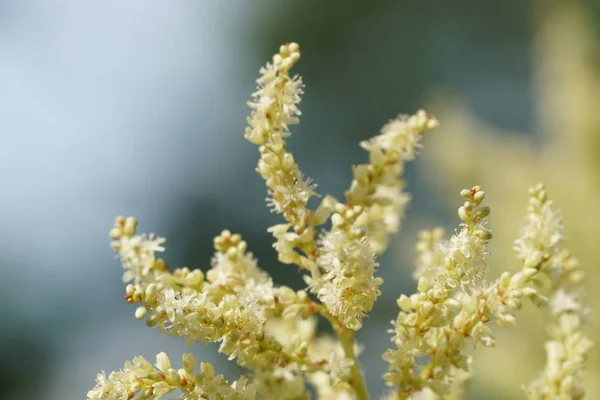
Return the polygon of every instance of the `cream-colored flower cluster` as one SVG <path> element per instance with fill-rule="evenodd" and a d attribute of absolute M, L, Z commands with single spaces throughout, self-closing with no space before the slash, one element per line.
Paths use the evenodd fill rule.
<path fill-rule="evenodd" d="M 269 207 L 286 221 L 268 228 L 275 238 L 274 246 L 282 263 L 298 265 L 305 274 L 306 290 L 296 291 L 273 283 L 269 275 L 259 267 L 241 236 L 225 230 L 214 239 L 215 253 L 207 273 L 183 267 L 171 270 L 158 253 L 164 251 L 164 237 L 137 234 L 137 219 L 118 217 L 111 232 L 112 246 L 123 264 L 127 303 L 136 304 L 135 317 L 169 335 L 184 338 L 188 344 L 219 342 L 219 351 L 250 371 L 250 378 L 243 377 L 230 385 L 206 363 L 194 374 L 194 357 L 183 355 L 183 369 L 173 369 L 167 355 L 160 353 L 154 366 L 140 356 L 126 363 L 122 371 L 98 374 L 95 387 L 88 393 L 88 399 L 157 399 L 179 390 L 182 399 L 310 399 L 309 383 L 320 400 L 369 399 L 358 359 L 360 347 L 353 338 L 379 296 L 383 279 L 376 276 L 377 258 L 388 247 L 390 235 L 398 230 L 409 198 L 402 175 L 405 163 L 415 158 L 423 133 L 436 127 L 438 122 L 422 110 L 411 116 L 400 116 L 387 123 L 378 135 L 360 145 L 369 152 L 369 163 L 353 166 L 353 179 L 342 203 L 328 194 L 314 210 L 308 205 L 316 187 L 303 175 L 284 139 L 290 136 L 289 126 L 297 123 L 303 86 L 300 76 L 289 76 L 289 70 L 300 58 L 299 45 L 292 43 L 283 45 L 270 63 L 261 69 L 257 92 L 253 94 L 245 138 L 258 146 L 260 155 L 256 171 L 266 180 Z M 385 398 L 426 399 L 448 394 L 466 380 L 471 359 L 465 349 L 468 343 L 494 346 L 490 322 L 512 326 L 524 296 L 540 305 L 547 304 L 547 294 L 532 284 L 545 276 L 552 284 L 549 298 L 554 321 L 548 345 L 548 368 L 528 390 L 531 398 L 580 398 L 583 362 L 591 342 L 579 331 L 585 315 L 578 286 L 582 276 L 575 261 L 562 248 L 562 222 L 541 186 L 532 189 L 527 219 L 515 248 L 524 268 L 515 273 L 505 273 L 491 284 L 487 279 L 488 244 L 492 237 L 486 222 L 491 209 L 481 204 L 486 194 L 478 186 L 460 191 L 465 202 L 457 211 L 462 223 L 457 232 L 446 241 L 440 228 L 421 233 L 417 247 L 417 293 L 399 298 L 400 313 L 394 323 L 393 348 L 383 354 L 390 367 L 384 378 L 394 389 Z M 335 336 L 318 336 L 316 326 L 318 314 L 330 323 Z"/>
<path fill-rule="evenodd" d="M 354 179 L 346 195 L 347 203 L 341 203 L 327 195 L 315 211 L 307 209 L 307 202 L 314 193 L 314 186 L 301 172 L 291 153 L 286 151 L 287 144 L 283 139 L 291 134 L 287 126 L 298 122 L 299 111 L 298 106 L 303 87 L 299 76 L 289 77 L 289 69 L 300 59 L 299 46 L 293 43 L 281 46 L 280 51 L 261 71 L 262 76 L 258 80 L 258 90 L 249 104 L 252 109 L 245 135 L 246 139 L 259 146 L 260 158 L 257 171 L 266 181 L 273 210 L 284 215 L 287 223 L 273 226 L 270 230 L 278 241 L 274 244 L 281 262 L 297 264 L 311 273 L 305 278 L 313 292 L 333 316 L 341 320 L 345 327 L 354 330 L 361 329 L 361 318 L 371 309 L 380 293 L 379 287 L 383 281 L 373 275 L 378 264 L 374 258 L 386 248 L 389 234 L 397 230 L 408 196 L 402 193 L 404 182 L 402 178 L 404 163 L 413 159 L 419 146 L 422 133 L 437 126 L 437 121 L 422 111 L 413 116 L 401 116 L 385 125 L 380 135 L 360 144 L 370 152 L 370 162 L 353 167 Z M 317 241 L 315 227 L 326 222 L 330 216 L 332 228 L 321 235 L 321 239 Z"/>
<path fill-rule="evenodd" d="M 515 313 L 522 307 L 522 298 L 528 298 L 538 305 L 545 305 L 548 299 L 534 284 L 534 280 L 550 279 L 552 283 L 552 313 L 557 322 L 552 328 L 554 340 L 547 342 L 548 365 L 542 377 L 528 388 L 530 399 L 559 399 L 581 398 L 583 394 L 582 382 L 583 362 L 591 343 L 580 331 L 582 310 L 578 285 L 583 277 L 575 262 L 562 247 L 562 223 L 557 210 L 553 208 L 542 185 L 531 188 L 528 211 L 520 236 L 515 243 L 516 256 L 522 263 L 522 270 L 513 274 L 506 272 L 495 282 L 487 283 L 485 279 L 487 251 L 487 243 L 492 236 L 485 226 L 490 208 L 479 206 L 485 195 L 478 186 L 460 192 L 467 201 L 457 210 L 462 222 L 460 231 L 444 243 L 440 243 L 443 231 L 422 232 L 417 246 L 419 275 L 418 292 L 410 297 L 402 295 L 397 302 L 401 310 L 395 323 L 393 342 L 396 347 L 383 354 L 391 370 L 384 376 L 389 386 L 398 386 L 395 398 L 404 399 L 423 393 L 447 395 L 458 370 L 469 371 L 469 355 L 464 351 L 468 341 L 488 347 L 497 344 L 491 333 L 490 322 L 510 326 L 516 323 Z M 566 295 L 562 286 L 574 287 L 574 291 Z"/>
<path fill-rule="evenodd" d="M 467 337 L 490 346 L 493 342 L 482 314 L 483 282 L 487 244 L 492 237 L 486 225 L 489 208 L 480 205 L 486 195 L 478 186 L 468 190 L 463 190 L 461 194 L 466 200 L 464 205 L 459 208 L 459 216 L 463 222 L 459 231 L 439 247 L 439 255 L 434 254 L 426 258 L 421 255 L 420 262 L 431 261 L 430 265 L 422 264 L 418 267 L 424 271 L 418 282 L 418 292 L 410 296 L 401 295 L 397 303 L 401 310 L 395 324 L 393 343 L 396 347 L 384 353 L 384 358 L 389 364 L 390 371 L 384 377 L 390 386 L 399 386 L 397 398 L 406 398 L 428 387 L 437 393 L 444 393 L 450 384 L 454 368 L 467 369 L 468 358 L 463 350 Z M 419 246 L 421 251 L 428 236 L 435 241 L 440 232 L 423 234 Z M 418 362 L 422 357 L 428 357 L 425 363 Z"/>
<path fill-rule="evenodd" d="M 584 362 L 593 342 L 582 333 L 582 325 L 589 311 L 582 304 L 583 296 L 581 285 L 584 275 L 577 260 L 566 249 L 562 248 L 562 222 L 556 210 L 553 209 L 552 202 L 548 201 L 545 189 L 541 185 L 531 189 L 528 217 L 521 236 L 514 246 L 518 256 L 538 268 L 546 270 L 550 281 L 550 296 L 549 300 L 552 322 L 549 328 L 550 339 L 545 344 L 547 359 L 546 367 L 537 379 L 526 387 L 530 399 L 583 399 L 585 392 L 583 382 Z"/>
<path fill-rule="evenodd" d="M 370 163 L 353 166 L 354 179 L 346 193 L 346 204 L 338 202 L 329 197 L 325 200 L 332 203 L 331 229 L 323 234 L 320 241 L 317 263 L 323 275 L 313 274 L 313 278 L 307 280 L 313 290 L 331 313 L 342 320 L 347 328 L 357 330 L 362 327 L 361 318 L 371 310 L 377 298 L 381 294 L 379 287 L 383 282 L 382 278 L 375 277 L 376 256 L 384 251 L 388 244 L 389 235 L 398 229 L 408 197 L 402 190 L 405 184 L 402 178 L 404 162 L 412 160 L 419 145 L 422 133 L 437 126 L 437 121 L 429 116 L 423 111 L 419 111 L 415 116 L 400 116 L 383 127 L 381 134 L 360 144 L 370 152 Z"/>
<path fill-rule="evenodd" d="M 290 136 L 288 126 L 299 122 L 300 111 L 297 106 L 303 92 L 303 85 L 300 76 L 290 77 L 287 71 L 300 59 L 299 46 L 294 43 L 281 46 L 280 52 L 273 57 L 273 61 L 260 69 L 261 77 L 257 80 L 258 90 L 253 95 L 254 100 L 248 103 L 252 110 L 248 120 L 249 127 L 246 128 L 245 138 L 255 144 L 259 145 L 260 157 L 256 171 L 265 179 L 269 194 L 268 203 L 273 211 L 282 214 L 288 223 L 274 226 L 270 230 L 277 239 L 275 246 L 278 252 L 280 261 L 287 264 L 292 263 L 308 268 L 308 261 L 293 249 L 297 249 L 309 257 L 314 257 L 316 249 L 314 226 L 324 223 L 329 215 L 328 207 L 324 205 L 316 212 L 312 212 L 306 208 L 309 199 L 316 194 L 314 190 L 316 185 L 311 184 L 311 180 L 302 174 L 292 154 L 286 151 L 286 143 L 284 138 Z M 291 227 L 294 232 L 288 232 Z"/>
<path fill-rule="evenodd" d="M 196 361 L 192 354 L 186 354 L 182 355 L 183 368 L 177 369 L 173 368 L 170 360 L 165 353 L 159 353 L 156 357 L 156 362 L 154 366 L 143 357 L 139 356 L 134 358 L 131 362 L 127 361 L 121 371 L 112 372 L 108 377 L 104 372 L 98 374 L 95 387 L 87 394 L 88 399 L 93 400 L 105 399 L 110 400 L 127 400 L 136 397 L 140 399 L 158 399 L 168 394 L 178 390 L 182 393 L 182 398 L 189 399 L 220 399 L 243 400 L 254 400 L 256 397 L 255 388 L 248 384 L 247 378 L 242 377 L 230 385 L 221 375 L 216 375 L 213 366 L 208 363 L 201 363 L 200 370 L 194 374 Z"/>
<path fill-rule="evenodd" d="M 383 252 L 387 247 L 390 234 L 398 231 L 405 208 L 410 199 L 407 193 L 402 192 L 405 186 L 403 175 L 405 163 L 414 159 L 417 151 L 421 146 L 422 133 L 437 127 L 438 122 L 422 110 L 411 116 L 400 115 L 395 119 L 390 121 L 381 129 L 381 134 L 361 143 L 361 147 L 369 151 L 369 163 L 353 166 L 354 177 L 350 189 L 345 193 L 348 203 L 365 207 L 363 219 L 368 228 L 368 235 L 373 249 L 378 253 Z"/>

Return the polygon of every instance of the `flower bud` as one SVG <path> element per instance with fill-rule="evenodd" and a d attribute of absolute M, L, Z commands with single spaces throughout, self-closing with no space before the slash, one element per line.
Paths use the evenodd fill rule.
<path fill-rule="evenodd" d="M 147 312 L 147 308 L 143 306 L 139 307 L 138 307 L 135 312 L 135 316 L 136 318 L 141 320 L 142 319 L 146 316 Z"/>

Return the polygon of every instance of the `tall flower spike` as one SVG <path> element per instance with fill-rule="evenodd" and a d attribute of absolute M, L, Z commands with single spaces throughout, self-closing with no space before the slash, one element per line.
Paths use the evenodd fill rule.
<path fill-rule="evenodd" d="M 252 109 L 245 134 L 246 139 L 259 146 L 260 157 L 256 171 L 265 179 L 269 195 L 268 204 L 273 211 L 283 215 L 288 224 L 276 225 L 270 229 L 277 240 L 274 246 L 278 252 L 280 261 L 284 263 L 294 263 L 311 271 L 316 253 L 316 248 L 314 226 L 324 223 L 329 215 L 328 206 L 322 205 L 315 213 L 307 208 L 308 199 L 317 194 L 313 190 L 317 187 L 302 174 L 292 154 L 286 151 L 287 144 L 283 138 L 290 136 L 289 125 L 298 123 L 300 112 L 298 107 L 304 87 L 299 76 L 290 77 L 288 71 L 300 58 L 299 46 L 295 42 L 281 46 L 279 53 L 274 56 L 272 61 L 260 70 L 261 76 L 257 81 L 258 89 L 253 95 L 253 100 L 248 103 Z"/>
<path fill-rule="evenodd" d="M 488 207 L 480 206 L 485 194 L 479 186 L 461 191 L 461 196 L 467 200 L 457 213 L 462 221 L 460 232 L 456 234 L 441 247 L 441 262 L 436 266 L 431 266 L 426 273 L 419 278 L 418 292 L 409 297 L 403 295 L 397 300 L 401 310 L 395 323 L 394 336 L 392 340 L 396 348 L 385 352 L 383 357 L 389 364 L 389 372 L 383 376 L 389 386 L 398 386 L 397 399 L 405 399 L 422 390 L 428 388 L 439 394 L 446 394 L 452 382 L 453 371 L 457 368 L 468 369 L 468 357 L 462 352 L 467 334 L 479 341 L 487 341 L 488 334 L 481 319 L 478 295 L 470 295 L 481 286 L 487 252 L 487 245 L 492 236 L 485 226 L 489 211 Z M 455 287 L 464 289 L 455 294 Z"/>
<path fill-rule="evenodd" d="M 546 367 L 537 379 L 525 387 L 529 399 L 556 399 L 561 400 L 582 399 L 585 394 L 583 379 L 586 358 L 593 342 L 582 333 L 582 327 L 589 312 L 582 306 L 583 292 L 581 285 L 584 275 L 577 259 L 571 256 L 567 250 L 561 249 L 562 239 L 562 221 L 558 212 L 547 198 L 545 188 L 540 184 L 530 190 L 530 198 L 527 217 L 522 229 L 521 237 L 514 244 L 519 258 L 524 259 L 529 266 L 547 271 L 552 283 L 549 302 L 550 306 L 551 322 L 549 326 L 550 339 L 545 343 L 547 358 Z"/>
<path fill-rule="evenodd" d="M 413 116 L 401 115 L 385 124 L 379 135 L 361 143 L 362 147 L 369 151 L 370 159 L 368 164 L 361 164 L 353 167 L 353 180 L 350 187 L 345 193 L 348 204 L 363 206 L 364 210 L 361 218 L 368 227 L 368 237 L 374 250 L 380 255 L 387 247 L 390 234 L 398 231 L 405 207 L 411 197 L 402 191 L 406 184 L 403 177 L 405 163 L 414 159 L 418 150 L 423 133 L 435 128 L 438 124 L 437 120 L 421 109 Z"/>
<path fill-rule="evenodd" d="M 213 366 L 209 363 L 201 363 L 200 370 L 194 374 L 195 360 L 192 354 L 183 354 L 183 368 L 177 369 L 172 368 L 170 360 L 165 353 L 161 353 L 156 356 L 156 362 L 154 366 L 143 357 L 139 356 L 134 358 L 131 362 L 127 361 L 122 370 L 113 372 L 108 376 L 103 372 L 97 375 L 95 387 L 87 393 L 87 400 L 127 400 L 135 398 L 140 399 L 153 399 L 158 400 L 179 389 L 186 400 L 218 399 L 243 400 L 254 400 L 256 395 L 254 387 L 248 383 L 247 378 L 243 376 L 230 385 L 221 375 L 216 375 Z"/>
<path fill-rule="evenodd" d="M 278 213 L 283 213 L 287 220 L 294 225 L 301 223 L 305 213 L 304 209 L 310 197 L 314 195 L 314 185 L 310 184 L 310 179 L 305 179 L 291 153 L 286 152 L 286 145 L 284 138 L 290 136 L 288 125 L 298 123 L 300 112 L 297 106 L 300 101 L 303 90 L 303 85 L 300 77 L 296 76 L 292 78 L 288 75 L 288 71 L 300 58 L 299 45 L 292 43 L 280 47 L 280 52 L 273 57 L 273 62 L 260 69 L 262 76 L 257 80 L 258 90 L 253 95 L 254 100 L 248 103 L 252 110 L 248 120 L 249 127 L 246 129 L 245 138 L 250 141 L 260 146 L 261 157 L 258 164 L 257 171 L 263 176 L 269 189 L 270 198 L 269 203 L 273 210 Z"/>
<path fill-rule="evenodd" d="M 420 140 L 421 133 L 436 126 L 438 122 L 423 111 L 419 111 L 415 116 L 401 116 L 385 125 L 381 134 L 360 145 L 370 151 L 371 157 L 370 163 L 354 166 L 354 179 L 350 188 L 346 193 L 347 205 L 330 199 L 329 208 L 333 211 L 331 229 L 323 234 L 320 241 L 318 264 L 323 269 L 323 274 L 308 280 L 312 290 L 325 305 L 330 313 L 339 318 L 348 329 L 357 330 L 362 327 L 362 318 L 371 310 L 380 293 L 379 287 L 384 279 L 374 276 L 377 267 L 376 256 L 384 250 L 387 244 L 389 234 L 397 230 L 405 195 L 401 193 L 404 183 L 401 177 L 404 162 L 413 159 Z"/>

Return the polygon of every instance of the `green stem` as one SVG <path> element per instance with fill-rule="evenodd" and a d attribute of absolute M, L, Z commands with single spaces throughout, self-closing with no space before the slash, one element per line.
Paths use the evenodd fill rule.
<path fill-rule="evenodd" d="M 369 400 L 370 398 L 366 386 L 365 381 L 358 363 L 358 360 L 354 350 L 354 331 L 347 328 L 321 304 L 317 303 L 313 303 L 314 309 L 331 323 L 332 327 L 337 334 L 345 354 L 345 357 L 353 361 L 353 366 L 351 367 L 349 383 L 357 396 L 357 400 Z"/>
<path fill-rule="evenodd" d="M 350 373 L 349 383 L 355 392 L 358 400 L 369 400 L 369 396 L 364 379 L 362 375 L 354 349 L 354 334 L 355 332 L 342 326 L 340 330 L 336 329 L 346 357 L 352 360 L 353 364 L 351 368 L 351 375 Z"/>

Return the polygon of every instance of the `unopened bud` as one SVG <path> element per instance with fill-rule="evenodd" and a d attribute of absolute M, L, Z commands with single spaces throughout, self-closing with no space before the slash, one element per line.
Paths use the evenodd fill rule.
<path fill-rule="evenodd" d="M 478 203 L 479 203 L 483 200 L 485 196 L 485 192 L 483 191 L 477 191 L 473 196 L 473 200 L 474 200 Z"/>
<path fill-rule="evenodd" d="M 465 222 L 468 222 L 469 220 L 469 216 L 465 208 L 466 207 L 461 206 L 458 210 L 458 215 L 461 220 Z"/>
<path fill-rule="evenodd" d="M 143 307 L 138 307 L 135 312 L 135 317 L 138 319 L 142 319 L 146 316 L 147 312 L 147 311 L 146 307 L 141 306 Z"/>

